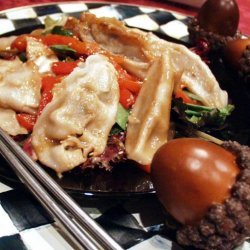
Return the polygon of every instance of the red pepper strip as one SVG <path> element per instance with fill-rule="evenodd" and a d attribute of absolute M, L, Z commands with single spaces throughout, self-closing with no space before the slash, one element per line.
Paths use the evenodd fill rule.
<path fill-rule="evenodd" d="M 55 84 L 61 81 L 62 77 L 63 76 L 44 76 L 42 79 L 42 94 L 40 104 L 36 115 L 33 115 L 25 113 L 21 113 L 16 115 L 16 117 L 20 125 L 28 130 L 28 132 L 31 132 L 32 131 L 36 121 L 38 117 L 47 104 L 51 101 L 53 97 L 52 94 L 52 90 Z"/>
<path fill-rule="evenodd" d="M 27 45 L 27 41 L 26 39 L 28 35 L 24 34 L 22 35 L 21 35 L 16 38 L 15 39 L 12 43 L 11 45 L 11 49 L 16 49 L 21 52 L 24 52 L 26 49 Z"/>
<path fill-rule="evenodd" d="M 27 37 L 31 37 L 39 39 L 40 36 L 37 36 L 28 34 L 24 34 L 19 36 L 11 43 L 11 49 L 16 49 L 21 52 L 25 52 L 26 51 L 27 43 Z"/>
<path fill-rule="evenodd" d="M 22 127 L 26 128 L 28 132 L 31 132 L 32 131 L 36 121 L 36 115 L 33 115 L 25 113 L 19 113 L 21 114 L 17 114 L 16 117 L 19 123 Z"/>
<path fill-rule="evenodd" d="M 53 73 L 57 75 L 67 75 L 71 73 L 77 65 L 79 62 L 80 61 L 75 61 L 65 62 L 62 61 L 58 62 L 54 62 L 51 67 Z"/>
<path fill-rule="evenodd" d="M 185 104 L 186 103 L 193 104 L 197 104 L 197 101 L 191 99 L 182 89 L 177 89 L 179 90 L 176 90 L 175 94 L 175 98 L 181 98 Z"/>
<path fill-rule="evenodd" d="M 119 100 L 121 104 L 122 104 L 125 109 L 128 109 L 132 107 L 132 106 L 135 102 L 135 97 L 133 95 L 128 89 L 124 88 L 120 88 L 120 100 Z"/>
<path fill-rule="evenodd" d="M 116 63 L 115 67 L 118 73 L 118 81 L 120 88 L 125 88 L 129 90 L 131 92 L 137 96 L 141 88 L 142 82 L 136 77 L 131 75 L 124 69 L 121 66 L 117 64 Z"/>
<path fill-rule="evenodd" d="M 45 36 L 41 36 L 40 38 L 44 44 L 48 45 L 46 46 L 57 45 L 64 45 L 68 46 L 77 52 L 78 54 L 83 55 L 90 55 L 100 51 L 100 48 L 98 44 L 93 42 L 89 42 L 83 41 L 85 42 L 80 41 L 73 37 L 64 36 L 55 34 L 49 34 Z"/>
<path fill-rule="evenodd" d="M 42 79 L 42 94 L 41 98 L 40 105 L 37 112 L 37 116 L 41 116 L 40 115 L 47 104 L 51 101 L 53 97 L 52 92 L 52 90 L 55 84 L 60 82 L 62 78 L 62 76 L 44 76 Z"/>
<path fill-rule="evenodd" d="M 141 88 L 141 83 L 139 82 L 134 81 L 122 78 L 118 78 L 118 81 L 120 88 L 125 88 L 127 89 L 131 92 L 136 95 L 138 95 L 139 92 Z"/>

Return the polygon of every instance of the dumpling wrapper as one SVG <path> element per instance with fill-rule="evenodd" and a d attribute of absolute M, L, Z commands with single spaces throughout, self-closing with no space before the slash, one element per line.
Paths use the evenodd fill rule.
<path fill-rule="evenodd" d="M 182 85 L 186 86 L 188 90 L 196 95 L 200 98 L 202 103 L 207 106 L 214 108 L 221 108 L 225 107 L 228 103 L 228 94 L 220 88 L 219 84 L 211 71 L 204 61 L 203 62 L 199 56 L 193 52 L 183 45 L 173 43 L 160 39 L 153 34 L 149 33 L 147 37 L 151 47 L 151 49 L 155 56 L 158 57 L 167 52 L 170 54 L 170 57 L 173 68 L 175 86 L 174 91 L 178 89 Z"/>
<path fill-rule="evenodd" d="M 37 121 L 32 134 L 32 144 L 39 161 L 45 165 L 53 169 L 59 174 L 70 170 L 86 161 L 88 154 L 99 155 L 104 151 L 110 131 L 115 122 L 119 99 L 119 89 L 116 70 L 106 57 L 99 55 L 92 55 L 87 58 L 86 62 L 78 65 L 73 72 L 54 88 L 52 101 L 45 108 L 43 112 Z"/>
<path fill-rule="evenodd" d="M 0 107 L 5 108 L 11 109 L 15 111 L 23 112 L 33 114 L 35 113 L 39 105 L 41 96 L 40 92 L 41 84 L 41 79 L 36 66 L 31 62 L 23 63 L 18 59 L 13 60 L 9 61 L 0 59 Z"/>
<path fill-rule="evenodd" d="M 6 109 L 0 108 L 0 127 L 11 136 L 15 136 L 21 134 L 27 134 L 28 132 L 25 128 L 21 127 L 16 118 L 16 112 L 10 109 Z"/>
<path fill-rule="evenodd" d="M 170 110 L 174 83 L 172 67 L 170 61 L 169 54 L 165 53 L 153 63 L 149 70 L 138 96 L 135 104 L 129 117 L 126 140 L 125 145 L 127 153 L 129 159 L 132 159 L 143 165 L 150 164 L 154 154 L 158 148 L 168 140 L 168 133 L 170 125 Z"/>

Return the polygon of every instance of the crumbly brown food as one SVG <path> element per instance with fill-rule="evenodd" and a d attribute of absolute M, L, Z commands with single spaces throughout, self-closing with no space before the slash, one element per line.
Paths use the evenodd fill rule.
<path fill-rule="evenodd" d="M 240 73 L 242 76 L 244 80 L 248 86 L 248 87 L 250 91 L 250 45 L 248 45 L 244 51 L 241 58 L 240 57 L 239 63 L 240 69 Z"/>
<path fill-rule="evenodd" d="M 194 225 L 188 225 L 184 226 L 177 231 L 177 241 L 182 245 L 193 246 L 199 249 L 228 250 L 230 250 L 239 245 L 248 237 L 250 236 L 250 148 L 247 146 L 243 146 L 236 142 L 228 141 L 221 145 L 227 150 L 235 154 L 237 163 L 241 170 L 239 175 L 231 191 L 231 196 L 222 204 L 214 204 L 200 222 Z"/>
<path fill-rule="evenodd" d="M 216 50 L 220 49 L 224 47 L 228 41 L 233 40 L 239 39 L 242 35 L 238 30 L 234 36 L 223 36 L 218 34 L 212 33 L 214 32 L 203 30 L 205 29 L 201 28 L 196 17 L 193 18 L 191 18 L 188 24 L 188 29 L 189 35 L 191 42 L 195 43 L 196 44 L 199 40 L 203 39 L 209 42 L 211 49 Z"/>

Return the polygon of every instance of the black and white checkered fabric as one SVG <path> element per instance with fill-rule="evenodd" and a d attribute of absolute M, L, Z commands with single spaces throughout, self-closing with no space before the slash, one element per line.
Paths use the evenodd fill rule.
<path fill-rule="evenodd" d="M 89 11 L 98 16 L 103 16 L 114 17 L 125 22 L 128 26 L 140 28 L 164 36 L 184 42 L 188 41 L 187 23 L 188 17 L 172 12 L 142 7 L 115 4 L 83 3 L 65 3 L 28 7 L 13 9 L 8 11 L 0 12 L 0 35 L 9 34 L 14 31 L 25 30 L 30 27 L 36 27 L 42 25 L 46 16 L 49 15 L 56 20 L 64 14 L 78 17 L 84 11 Z M 83 198 L 77 201 L 81 207 L 103 227 L 123 248 L 136 250 L 173 249 L 181 249 L 176 244 L 166 237 L 163 231 L 164 217 L 161 206 L 154 194 L 126 199 L 97 199 Z M 66 250 L 75 248 L 60 230 L 57 225 L 45 210 L 29 193 L 22 185 L 14 186 L 6 185 L 6 180 L 0 176 L 0 250 L 7 250 L 22 249 L 37 250 L 62 249 Z M 240 249 L 250 249 L 250 245 L 246 243 Z"/>
<path fill-rule="evenodd" d="M 125 249 L 137 250 L 142 249 L 171 249 L 174 245 L 178 250 L 178 247 L 165 237 L 160 235 L 163 229 L 164 218 L 158 200 L 153 196 L 134 198 L 120 200 L 116 199 L 90 199 L 88 198 L 78 201 L 82 208 L 93 218 Z M 44 249 L 75 249 L 74 246 L 60 230 L 58 226 L 44 209 L 29 193 L 24 187 L 12 188 L 0 182 L 0 250 L 27 249 L 31 250 Z"/>

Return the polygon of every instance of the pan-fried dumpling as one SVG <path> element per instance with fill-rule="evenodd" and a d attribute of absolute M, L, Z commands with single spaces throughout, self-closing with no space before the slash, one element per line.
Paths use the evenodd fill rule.
<path fill-rule="evenodd" d="M 85 63 L 81 63 L 74 71 L 55 87 L 53 94 L 53 100 L 48 104 L 39 118 L 34 128 L 32 135 L 32 145 L 39 159 L 43 164 L 52 168 L 59 174 L 69 170 L 77 166 L 85 161 L 90 153 L 95 156 L 101 154 L 105 149 L 110 131 L 115 122 L 119 98 L 119 90 L 116 70 L 106 57 L 99 55 L 93 55 L 88 57 Z"/>
<path fill-rule="evenodd" d="M 168 140 L 168 133 L 170 125 L 170 109 L 174 84 L 172 68 L 170 61 L 169 54 L 166 53 L 153 63 L 149 70 L 141 89 L 136 102 L 129 117 L 129 121 L 127 129 L 127 135 L 125 145 L 129 160 L 130 158 L 144 165 L 150 164 L 154 154 L 158 148 Z"/>
<path fill-rule="evenodd" d="M 0 60 L 0 107 L 5 108 L 9 108 L 20 112 L 24 112 L 32 114 L 36 112 L 40 102 L 40 94 L 41 82 L 40 75 L 37 70 L 37 68 L 32 62 L 22 63 L 18 58 L 12 61 Z"/>
<path fill-rule="evenodd" d="M 220 108 L 225 107 L 228 103 L 228 96 L 227 92 L 222 90 L 214 76 L 208 66 L 202 61 L 200 57 L 191 51 L 186 47 L 182 45 L 169 42 L 160 39 L 154 35 L 149 33 L 148 36 L 148 40 L 151 45 L 151 49 L 155 56 L 160 56 L 168 51 L 170 54 L 171 62 L 173 67 L 175 86 L 175 90 L 179 88 L 180 85 L 185 85 L 190 92 L 195 94 L 200 97 L 204 105 L 214 108 Z"/>

